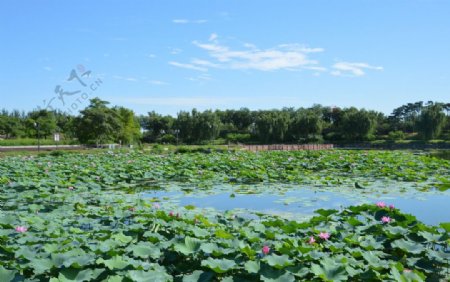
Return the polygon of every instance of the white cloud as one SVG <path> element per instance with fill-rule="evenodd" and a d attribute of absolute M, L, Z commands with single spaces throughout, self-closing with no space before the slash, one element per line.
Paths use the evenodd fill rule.
<path fill-rule="evenodd" d="M 173 19 L 172 22 L 176 24 L 188 24 L 192 23 L 197 24 L 202 24 L 207 22 L 207 20 L 203 19 L 192 20 L 186 19 Z"/>
<path fill-rule="evenodd" d="M 311 48 L 301 44 L 293 43 L 295 44 L 281 44 L 277 46 L 283 49 L 293 51 L 305 53 L 314 53 L 323 52 L 325 51 L 324 48 Z"/>
<path fill-rule="evenodd" d="M 171 46 L 170 51 L 170 53 L 174 55 L 180 54 L 182 51 L 182 49 L 178 48 L 172 48 Z"/>
<path fill-rule="evenodd" d="M 137 78 L 133 77 L 125 77 L 117 75 L 114 75 L 113 78 L 115 79 L 128 81 L 133 82 L 137 82 L 138 80 Z"/>
<path fill-rule="evenodd" d="M 145 56 L 152 59 L 156 57 L 156 55 L 154 54 L 146 54 Z"/>
<path fill-rule="evenodd" d="M 365 74 L 365 70 L 383 70 L 383 67 L 379 66 L 372 66 L 366 63 L 362 63 L 342 62 L 337 62 L 339 63 L 335 63 L 332 67 L 334 70 L 330 72 L 332 75 L 337 76 L 352 76 L 350 77 L 359 76 L 364 76 Z"/>
<path fill-rule="evenodd" d="M 46 66 L 42 68 L 47 71 L 52 71 L 53 69 L 53 68 L 49 66 Z"/>
<path fill-rule="evenodd" d="M 217 41 L 209 43 L 201 43 L 194 40 L 193 44 L 202 49 L 208 52 L 209 55 L 220 63 L 222 68 L 223 67 L 234 69 L 252 69 L 264 71 L 268 71 L 284 69 L 295 70 L 310 67 L 318 67 L 318 61 L 310 59 L 307 54 L 309 53 L 322 52 L 323 48 L 308 48 L 302 45 L 294 44 L 286 44 L 269 49 L 261 50 L 251 44 L 247 43 L 243 46 L 247 48 L 243 50 L 234 50 L 224 45 L 219 44 Z"/>
<path fill-rule="evenodd" d="M 205 67 L 199 66 L 193 64 L 181 63 L 173 61 L 170 61 L 169 64 L 176 67 L 188 69 L 205 72 L 209 70 Z"/>
<path fill-rule="evenodd" d="M 204 82 L 209 81 L 213 78 L 207 73 L 201 73 L 201 74 L 195 77 L 188 77 L 187 79 L 191 81 L 200 82 Z"/>
<path fill-rule="evenodd" d="M 208 60 L 195 58 L 191 58 L 188 63 L 176 62 L 169 62 L 171 65 L 183 68 L 206 72 L 211 68 L 228 69 L 251 70 L 267 71 L 286 70 L 294 71 L 303 70 L 310 70 L 313 76 L 318 76 L 322 73 L 327 72 L 335 76 L 364 76 L 368 70 L 383 70 L 382 66 L 373 66 L 366 63 L 354 62 L 338 62 L 332 65 L 330 69 L 321 65 L 318 60 L 313 58 L 314 55 L 325 51 L 325 49 L 320 47 L 310 47 L 306 45 L 296 43 L 284 44 L 280 44 L 272 48 L 262 49 L 251 43 L 241 43 L 243 47 L 239 48 L 231 47 L 219 42 L 217 33 L 212 33 L 207 42 L 192 41 L 194 45 L 206 52 L 210 59 Z M 193 80 L 198 80 L 196 77 L 188 79 Z"/>
<path fill-rule="evenodd" d="M 195 65 L 207 67 L 211 67 L 215 68 L 219 67 L 219 65 L 206 60 L 203 60 L 194 58 L 194 59 L 191 60 L 191 63 Z"/>
<path fill-rule="evenodd" d="M 151 84 L 156 85 L 166 85 L 169 83 L 163 82 L 165 81 L 155 80 L 151 80 L 147 81 Z"/>
<path fill-rule="evenodd" d="M 215 33 L 212 33 L 209 38 L 209 41 L 213 41 L 217 39 L 218 37 L 219 36 Z"/>
<path fill-rule="evenodd" d="M 189 20 L 185 19 L 173 19 L 172 22 L 178 24 L 185 24 L 189 23 Z"/>

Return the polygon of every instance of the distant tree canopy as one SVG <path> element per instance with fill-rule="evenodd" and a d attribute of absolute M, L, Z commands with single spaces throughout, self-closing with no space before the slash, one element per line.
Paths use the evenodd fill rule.
<path fill-rule="evenodd" d="M 427 140 L 437 138 L 440 134 L 445 125 L 446 121 L 446 116 L 443 111 L 445 105 L 437 103 L 435 104 L 430 104 L 424 108 L 422 110 L 417 120 L 417 127 L 419 132 L 423 138 Z"/>
<path fill-rule="evenodd" d="M 86 144 L 99 144 L 112 142 L 126 144 L 130 144 L 142 141 L 149 142 L 196 144 L 209 143 L 219 138 L 223 142 L 260 143 L 291 143 L 324 142 L 354 142 L 376 139 L 396 140 L 406 138 L 413 138 L 426 140 L 439 138 L 448 140 L 450 135 L 450 104 L 430 101 L 409 103 L 394 109 L 391 115 L 386 116 L 382 113 L 353 107 L 348 108 L 328 107 L 317 105 L 307 108 L 289 108 L 253 111 L 246 108 L 228 110 L 180 111 L 176 117 L 160 114 L 155 111 L 137 117 L 132 110 L 122 107 L 110 107 L 108 102 L 94 97 L 86 108 L 76 117 L 55 111 L 38 110 L 27 113 L 15 110 L 10 112 L 6 110 L 0 111 L 0 138 L 37 138 L 37 129 L 41 138 L 48 138 L 55 132 L 62 133 L 65 138 L 74 139 Z M 141 127 L 145 132 L 141 137 Z"/>
<path fill-rule="evenodd" d="M 76 136 L 81 143 L 88 144 L 99 144 L 115 142 L 126 144 L 130 144 L 139 140 L 140 136 L 140 127 L 138 119 L 135 116 L 133 111 L 122 107 L 109 108 L 108 106 L 109 102 L 95 98 L 90 101 L 90 105 L 85 109 L 81 111 L 79 116 L 75 119 Z"/>

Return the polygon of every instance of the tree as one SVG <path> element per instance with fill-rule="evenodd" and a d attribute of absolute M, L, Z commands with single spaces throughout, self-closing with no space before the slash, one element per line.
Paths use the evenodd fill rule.
<path fill-rule="evenodd" d="M 319 139 L 322 131 L 322 126 L 323 122 L 320 113 L 311 109 L 300 109 L 296 111 L 296 112 L 292 123 L 290 127 L 290 131 L 295 141 L 302 141 L 315 140 Z"/>
<path fill-rule="evenodd" d="M 290 120 L 290 116 L 289 111 L 285 110 L 281 111 L 277 110 L 273 110 L 269 111 L 259 111 L 255 124 L 256 124 L 256 131 L 259 141 L 265 143 L 283 142 L 285 139 L 289 128 Z"/>
<path fill-rule="evenodd" d="M 420 134 L 424 139 L 428 140 L 433 139 L 439 136 L 441 132 L 445 125 L 446 117 L 444 113 L 444 109 L 443 105 L 439 103 L 430 104 L 424 108 L 417 122 L 417 126 Z"/>
<path fill-rule="evenodd" d="M 56 120 L 54 113 L 50 111 L 44 109 L 30 112 L 26 121 L 26 127 L 29 134 L 29 137 L 36 136 L 37 132 L 37 126 L 39 126 L 39 133 L 41 137 L 46 138 L 53 135 L 56 131 L 57 127 Z"/>
<path fill-rule="evenodd" d="M 17 117 L 11 116 L 7 114 L 6 115 L 2 114 L 1 116 L 0 114 L 0 135 L 4 135 L 6 139 L 7 138 L 11 138 L 20 137 L 27 135 L 25 133 L 23 124 L 21 119 Z"/>
<path fill-rule="evenodd" d="M 348 109 L 344 109 L 342 115 L 342 119 L 339 126 L 342 136 L 346 139 L 352 141 L 361 140 L 365 140 L 370 139 L 375 131 L 376 125 L 376 119 L 370 113 L 363 109 L 359 110 L 353 107 Z"/>
<path fill-rule="evenodd" d="M 147 142 L 155 142 L 159 138 L 165 134 L 172 132 L 172 127 L 174 123 L 174 118 L 170 116 L 163 116 L 158 114 L 154 111 L 148 113 L 148 115 L 142 118 L 142 125 L 147 131 L 143 139 Z"/>
<path fill-rule="evenodd" d="M 117 134 L 117 138 L 121 144 L 132 144 L 138 142 L 141 136 L 140 128 L 140 124 L 133 111 L 129 109 L 122 107 L 116 107 L 112 109 L 116 112 L 116 113 L 119 118 L 120 124 L 120 129 Z"/>
<path fill-rule="evenodd" d="M 120 116 L 113 110 L 107 107 L 109 102 L 101 100 L 98 98 L 90 99 L 90 105 L 82 111 L 80 112 L 80 116 L 76 118 L 76 134 L 80 142 L 86 144 L 99 144 L 117 141 L 118 134 L 121 129 L 121 125 Z"/>

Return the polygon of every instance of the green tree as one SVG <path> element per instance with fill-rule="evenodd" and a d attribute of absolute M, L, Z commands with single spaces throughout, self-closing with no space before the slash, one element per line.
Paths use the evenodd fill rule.
<path fill-rule="evenodd" d="M 285 141 L 288 131 L 290 123 L 290 115 L 289 111 L 285 110 L 280 111 L 278 110 L 272 110 L 268 111 L 261 111 L 259 112 L 255 122 L 256 128 L 256 133 L 259 141 L 263 143 L 272 143 L 281 142 Z"/>
<path fill-rule="evenodd" d="M 441 132 L 445 125 L 446 119 L 444 112 L 444 107 L 440 102 L 435 104 L 430 104 L 423 109 L 419 118 L 417 122 L 417 126 L 419 133 L 424 139 L 428 140 L 433 139 L 439 136 Z"/>
<path fill-rule="evenodd" d="M 323 123 L 321 113 L 312 109 L 298 109 L 295 113 L 292 123 L 290 127 L 290 131 L 295 141 L 301 141 L 316 140 L 321 138 L 322 128 Z"/>
<path fill-rule="evenodd" d="M 40 137 L 45 138 L 45 139 L 53 135 L 57 130 L 57 125 L 55 115 L 52 111 L 45 110 L 41 110 L 33 111 L 29 113 L 25 123 L 27 131 L 30 137 L 35 137 L 39 126 L 39 133 Z"/>
<path fill-rule="evenodd" d="M 80 116 L 76 118 L 76 134 L 80 142 L 84 144 L 99 144 L 117 141 L 118 134 L 121 130 L 121 125 L 120 116 L 112 109 L 107 107 L 109 102 L 101 100 L 98 98 L 90 99 L 90 105 L 80 112 Z"/>
<path fill-rule="evenodd" d="M 369 112 L 363 109 L 359 110 L 353 107 L 348 109 L 344 109 L 342 114 L 342 118 L 339 125 L 342 136 L 347 140 L 352 141 L 367 140 L 372 138 L 376 128 L 376 118 Z"/>
<path fill-rule="evenodd" d="M 146 133 L 143 139 L 147 142 L 154 142 L 165 134 L 172 132 L 172 128 L 174 123 L 174 118 L 170 116 L 163 116 L 159 114 L 154 111 L 149 112 L 147 116 L 141 118 L 142 127 L 148 131 Z"/>
<path fill-rule="evenodd" d="M 116 113 L 119 118 L 120 124 L 120 129 L 118 133 L 116 138 L 123 144 L 133 144 L 138 142 L 141 136 L 140 124 L 137 118 L 132 110 L 122 107 L 116 107 L 112 109 L 116 112 Z"/>

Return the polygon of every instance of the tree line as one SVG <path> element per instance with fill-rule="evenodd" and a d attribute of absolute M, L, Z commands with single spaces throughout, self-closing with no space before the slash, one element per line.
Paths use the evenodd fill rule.
<path fill-rule="evenodd" d="M 426 102 L 409 103 L 393 110 L 392 114 L 387 116 L 380 112 L 352 107 L 346 108 L 330 107 L 315 105 L 309 108 L 284 108 L 280 110 L 264 110 L 252 111 L 246 108 L 242 108 L 238 110 L 208 110 L 201 112 L 194 109 L 190 112 L 182 111 L 175 117 L 159 114 L 153 111 L 146 116 L 140 116 L 141 125 L 147 130 L 143 137 L 146 142 L 164 142 L 175 143 L 178 139 L 185 143 L 203 143 L 217 139 L 234 142 L 249 143 L 293 143 L 330 142 L 341 142 L 364 141 L 378 139 L 403 139 L 409 137 L 428 140 L 439 138 L 448 139 L 448 133 L 450 125 L 449 116 L 450 104 L 430 101 Z"/>
<path fill-rule="evenodd" d="M 122 107 L 110 107 L 108 102 L 95 98 L 90 101 L 90 105 L 75 116 L 56 111 L 38 110 L 25 113 L 16 110 L 12 111 L 2 110 L 0 114 L 0 136 L 7 139 L 16 138 L 38 138 L 49 138 L 56 132 L 62 133 L 65 139 L 77 140 L 83 144 L 98 144 L 111 143 L 132 144 L 141 142 L 156 143 L 204 144 L 216 141 L 237 143 L 289 143 L 344 142 L 365 141 L 379 139 L 395 140 L 409 138 L 429 140 L 439 138 L 448 140 L 450 129 L 450 103 L 428 101 L 405 104 L 393 110 L 392 114 L 387 116 L 380 112 L 352 107 L 347 108 L 329 107 L 317 105 L 307 108 L 289 108 L 253 111 L 246 108 L 231 110 L 180 111 L 176 117 L 160 114 L 154 111 L 138 116 L 132 110 Z"/>
<path fill-rule="evenodd" d="M 27 113 L 16 110 L 9 112 L 3 109 L 0 114 L 0 136 L 6 139 L 23 138 L 43 138 L 41 139 L 53 138 L 53 133 L 61 133 L 66 140 L 76 140 L 82 144 L 98 144 L 113 143 L 133 144 L 141 141 L 141 129 L 139 121 L 135 114 L 132 110 L 122 107 L 108 107 L 109 102 L 95 98 L 90 100 L 90 105 L 80 112 L 79 116 L 74 116 L 60 111 L 38 110 L 32 111 Z"/>

